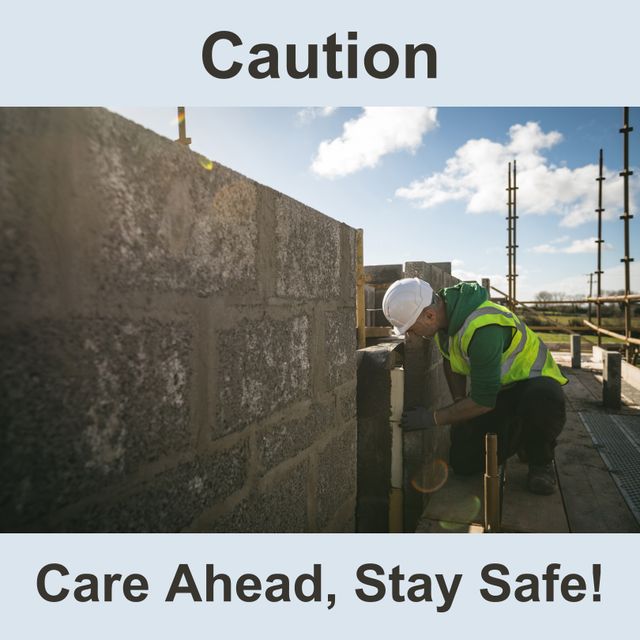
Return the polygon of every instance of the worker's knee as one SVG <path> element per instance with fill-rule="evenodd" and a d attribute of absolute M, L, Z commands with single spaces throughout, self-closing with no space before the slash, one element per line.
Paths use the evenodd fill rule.
<path fill-rule="evenodd" d="M 542 377 L 527 381 L 518 409 L 518 413 L 522 420 L 525 431 L 533 429 L 544 434 L 551 439 L 556 438 L 563 429 L 566 419 L 565 397 L 561 386 L 556 380 L 546 377 Z"/>

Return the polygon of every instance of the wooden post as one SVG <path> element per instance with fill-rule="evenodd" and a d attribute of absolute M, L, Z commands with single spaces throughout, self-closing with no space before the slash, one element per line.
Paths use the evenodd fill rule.
<path fill-rule="evenodd" d="M 361 349 L 366 347 L 365 301 L 364 280 L 363 240 L 363 229 L 356 229 L 356 316 L 357 338 L 357 348 Z"/>
<path fill-rule="evenodd" d="M 179 138 L 175 141 L 185 146 L 189 146 L 192 142 L 191 138 L 187 137 L 186 132 L 186 114 L 185 107 L 177 107 L 178 115 L 177 120 L 178 118 Z"/>

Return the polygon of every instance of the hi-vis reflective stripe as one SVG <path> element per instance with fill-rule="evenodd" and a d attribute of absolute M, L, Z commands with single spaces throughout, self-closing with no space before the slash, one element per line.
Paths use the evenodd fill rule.
<path fill-rule="evenodd" d="M 486 315 L 502 315 L 506 317 L 515 319 L 514 315 L 510 313 L 504 312 L 494 307 L 482 307 L 472 312 L 467 318 L 457 333 L 458 337 L 458 345 L 461 353 L 465 353 L 462 343 L 464 335 L 471 322 L 480 317 Z"/>
<path fill-rule="evenodd" d="M 470 314 L 455 335 L 448 339 L 449 349 L 446 354 L 438 335 L 437 344 L 443 354 L 448 357 L 453 371 L 462 375 L 471 375 L 471 364 L 468 350 L 476 330 L 488 326 L 497 325 L 511 330 L 511 338 L 508 348 L 503 352 L 500 362 L 500 380 L 502 385 L 508 385 L 514 382 L 545 375 L 565 385 L 568 381 L 562 374 L 547 348 L 537 335 L 527 328 L 524 322 L 509 310 L 487 300 Z"/>
<path fill-rule="evenodd" d="M 514 350 L 501 365 L 501 376 L 506 376 L 515 360 L 525 348 L 527 341 L 527 335 L 526 328 L 517 316 L 512 316 L 516 324 L 516 330 L 519 337 L 519 342 L 517 346 Z"/>
<path fill-rule="evenodd" d="M 530 371 L 529 377 L 536 377 L 541 375 L 543 369 L 546 362 L 548 353 L 548 349 L 546 345 L 539 339 L 539 350 L 535 361 Z"/>

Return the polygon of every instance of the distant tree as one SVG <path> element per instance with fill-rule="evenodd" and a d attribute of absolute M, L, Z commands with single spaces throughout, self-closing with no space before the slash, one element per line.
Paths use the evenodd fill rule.
<path fill-rule="evenodd" d="M 611 296 L 621 296 L 625 294 L 624 288 L 617 290 L 612 290 L 607 292 L 606 295 Z M 614 306 L 619 312 L 621 316 L 624 311 L 624 307 L 625 307 L 624 303 L 621 301 L 617 303 L 614 303 Z"/>

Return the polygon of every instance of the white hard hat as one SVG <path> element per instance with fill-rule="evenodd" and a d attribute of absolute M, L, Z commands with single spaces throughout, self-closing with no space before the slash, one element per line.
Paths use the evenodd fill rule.
<path fill-rule="evenodd" d="M 393 283 L 385 293 L 382 303 L 382 309 L 386 318 L 394 327 L 396 334 L 403 334 L 415 323 L 423 309 L 431 305 L 433 300 L 433 289 L 428 283 L 418 278 L 404 278 Z"/>

